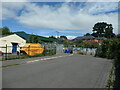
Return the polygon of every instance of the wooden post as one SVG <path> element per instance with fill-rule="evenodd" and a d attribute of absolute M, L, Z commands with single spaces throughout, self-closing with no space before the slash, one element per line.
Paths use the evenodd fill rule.
<path fill-rule="evenodd" d="M 29 44 L 28 51 L 28 56 L 30 56 L 30 46 Z"/>
<path fill-rule="evenodd" d="M 5 60 L 7 60 L 7 43 L 6 45 L 6 51 L 5 56 Z"/>

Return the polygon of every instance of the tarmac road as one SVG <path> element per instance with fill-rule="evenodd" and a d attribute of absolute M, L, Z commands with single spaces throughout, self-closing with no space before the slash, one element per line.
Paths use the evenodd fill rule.
<path fill-rule="evenodd" d="M 20 65 L 13 66 L 9 67 L 3 68 L 3 88 L 105 88 L 105 87 L 109 73 L 110 70 L 112 66 L 111 60 L 104 59 L 98 58 L 91 56 L 80 55 L 74 54 L 76 55 L 67 55 L 62 57 L 54 58 L 49 59 L 49 60 L 33 62 Z"/>

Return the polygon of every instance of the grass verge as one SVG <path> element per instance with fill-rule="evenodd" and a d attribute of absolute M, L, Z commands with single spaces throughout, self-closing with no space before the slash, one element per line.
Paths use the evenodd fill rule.
<path fill-rule="evenodd" d="M 27 62 L 23 62 L 25 63 L 19 63 L 13 64 L 2 66 L 0 66 L 0 68 L 4 68 L 8 67 L 13 66 L 24 64 Z"/>
<path fill-rule="evenodd" d="M 108 78 L 106 88 L 109 90 L 111 89 L 109 88 L 114 88 L 115 76 L 115 69 L 114 65 L 113 65 Z"/>

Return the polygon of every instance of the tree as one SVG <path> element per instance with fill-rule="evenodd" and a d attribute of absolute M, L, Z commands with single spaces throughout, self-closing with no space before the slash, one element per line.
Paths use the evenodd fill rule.
<path fill-rule="evenodd" d="M 113 33 L 113 29 L 112 24 L 108 24 L 106 29 L 105 30 L 105 37 L 108 38 L 114 37 L 116 35 Z"/>
<path fill-rule="evenodd" d="M 34 43 L 38 43 L 39 41 L 39 37 L 36 35 L 34 35 Z"/>
<path fill-rule="evenodd" d="M 40 43 L 41 42 L 38 35 L 30 35 L 30 39 L 29 42 L 32 43 Z"/>
<path fill-rule="evenodd" d="M 57 39 L 56 38 L 55 36 L 49 36 L 49 38 Z"/>
<path fill-rule="evenodd" d="M 30 43 L 34 43 L 34 36 L 32 35 L 30 35 L 29 43 L 30 41 Z"/>
<path fill-rule="evenodd" d="M 120 39 L 120 34 L 118 34 L 117 37 L 118 38 Z"/>
<path fill-rule="evenodd" d="M 0 28 L 0 35 L 2 35 L 2 28 Z"/>
<path fill-rule="evenodd" d="M 91 34 L 95 37 L 104 37 L 109 38 L 114 37 L 115 33 L 114 35 L 113 30 L 112 24 L 108 24 L 105 22 L 99 22 L 95 24 L 93 28 L 93 33 Z"/>
<path fill-rule="evenodd" d="M 91 36 L 91 34 L 89 33 L 87 33 L 83 36 Z"/>
<path fill-rule="evenodd" d="M 77 47 L 81 45 L 80 44 L 84 41 L 82 40 L 78 40 L 74 41 L 74 43 Z"/>
<path fill-rule="evenodd" d="M 10 29 L 6 26 L 2 28 L 2 35 L 7 35 L 11 34 Z"/>
<path fill-rule="evenodd" d="M 103 22 L 99 22 L 95 24 L 93 28 L 93 33 L 94 33 L 99 37 L 101 37 L 103 34 L 106 27 L 107 23 Z"/>
<path fill-rule="evenodd" d="M 65 40 L 67 40 L 67 37 L 65 36 L 61 36 L 59 37 Z"/>

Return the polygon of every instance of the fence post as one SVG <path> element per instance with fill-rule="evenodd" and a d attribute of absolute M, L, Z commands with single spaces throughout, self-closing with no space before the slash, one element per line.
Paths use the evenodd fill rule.
<path fill-rule="evenodd" d="M 28 47 L 28 56 L 30 56 L 30 44 Z"/>
<path fill-rule="evenodd" d="M 7 43 L 6 45 L 6 51 L 5 56 L 5 60 L 7 60 Z"/>

